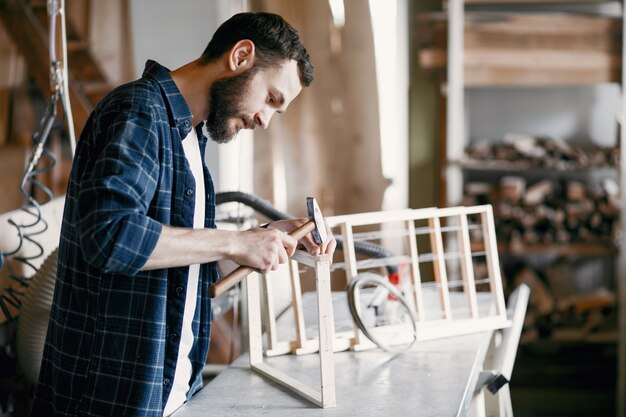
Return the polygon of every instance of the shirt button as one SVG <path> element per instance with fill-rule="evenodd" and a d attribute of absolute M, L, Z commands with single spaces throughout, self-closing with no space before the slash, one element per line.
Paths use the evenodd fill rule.
<path fill-rule="evenodd" d="M 187 119 L 184 123 L 185 128 L 186 127 L 189 127 L 190 123 Z"/>
<path fill-rule="evenodd" d="M 163 385 L 165 386 L 169 386 L 170 382 L 170 380 L 166 378 L 166 379 L 163 380 Z"/>
<path fill-rule="evenodd" d="M 169 339 L 172 341 L 173 341 L 177 339 L 177 335 L 176 333 L 172 333 L 169 335 Z"/>
<path fill-rule="evenodd" d="M 188 189 L 186 192 L 187 197 L 188 196 L 192 196 L 193 195 L 193 191 L 192 189 Z"/>
<path fill-rule="evenodd" d="M 181 286 L 177 286 L 175 290 L 177 295 L 182 295 L 184 291 L 184 288 Z"/>

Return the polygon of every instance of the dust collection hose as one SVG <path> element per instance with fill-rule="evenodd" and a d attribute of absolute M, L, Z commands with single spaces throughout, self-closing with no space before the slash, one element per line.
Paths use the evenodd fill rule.
<path fill-rule="evenodd" d="M 237 191 L 232 192 L 222 192 L 216 193 L 216 204 L 219 205 L 224 203 L 235 202 L 241 203 L 253 209 L 264 216 L 273 221 L 291 219 L 295 217 L 276 209 L 269 201 L 248 193 Z M 373 258 L 384 258 L 394 256 L 390 252 L 378 245 L 367 242 L 354 242 L 355 252 Z M 397 272 L 397 266 L 390 265 L 386 267 L 389 274 Z M 343 248 L 342 240 L 336 236 L 337 246 L 338 250 Z"/>

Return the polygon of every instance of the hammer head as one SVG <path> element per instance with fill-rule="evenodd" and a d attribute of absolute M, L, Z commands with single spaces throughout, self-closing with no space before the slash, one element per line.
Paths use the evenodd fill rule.
<path fill-rule="evenodd" d="M 316 225 L 312 232 L 312 235 L 316 243 L 319 244 L 325 243 L 328 237 L 324 220 L 320 209 L 314 197 L 307 197 L 307 211 L 309 219 Z"/>

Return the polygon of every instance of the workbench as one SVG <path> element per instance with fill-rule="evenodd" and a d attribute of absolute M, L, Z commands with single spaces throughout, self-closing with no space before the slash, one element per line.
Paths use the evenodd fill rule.
<path fill-rule="evenodd" d="M 248 355 L 244 354 L 203 388 L 193 399 L 178 410 L 172 417 L 243 416 L 282 416 L 286 417 L 325 416 L 410 416 L 447 417 L 468 415 L 474 390 L 487 352 L 492 333 L 488 331 L 443 339 L 419 342 L 408 352 L 401 354 L 391 354 L 378 349 L 360 352 L 341 352 L 334 355 L 335 362 L 337 407 L 323 409 L 267 380 L 250 370 Z M 286 355 L 265 360 L 283 371 L 304 380 L 319 381 L 319 363 L 316 355 Z"/>

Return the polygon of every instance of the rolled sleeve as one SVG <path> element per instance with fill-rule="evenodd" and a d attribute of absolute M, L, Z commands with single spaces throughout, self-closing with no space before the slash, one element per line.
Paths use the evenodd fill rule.
<path fill-rule="evenodd" d="M 143 112 L 124 112 L 114 111 L 111 118 L 103 118 L 105 127 L 101 130 L 94 143 L 100 146 L 92 152 L 91 169 L 85 171 L 81 184 L 78 200 L 78 226 L 82 252 L 88 263 L 108 273 L 119 273 L 127 275 L 135 275 L 145 264 L 154 249 L 162 231 L 162 225 L 147 215 L 148 208 L 157 188 L 159 172 L 159 142 L 151 126 L 153 122 L 150 114 Z"/>

